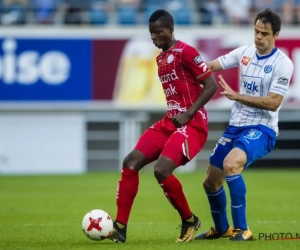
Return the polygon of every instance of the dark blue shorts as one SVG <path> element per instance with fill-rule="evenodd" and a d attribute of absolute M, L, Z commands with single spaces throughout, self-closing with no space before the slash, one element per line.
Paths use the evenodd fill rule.
<path fill-rule="evenodd" d="M 210 157 L 210 164 L 223 170 L 223 162 L 228 153 L 234 148 L 239 148 L 244 151 L 247 155 L 247 161 L 245 167 L 247 167 L 257 160 L 261 158 L 266 155 L 274 149 L 277 137 L 275 131 L 265 126 L 261 125 L 249 126 L 237 127 L 229 125 L 216 145 Z"/>

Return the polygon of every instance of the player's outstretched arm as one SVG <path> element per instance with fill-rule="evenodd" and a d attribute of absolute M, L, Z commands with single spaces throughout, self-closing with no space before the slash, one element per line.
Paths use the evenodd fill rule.
<path fill-rule="evenodd" d="M 243 95 L 239 94 L 236 100 L 237 101 L 248 106 L 256 108 L 261 109 L 267 110 L 275 112 L 278 109 L 282 102 L 284 97 L 281 95 L 274 93 L 270 92 L 268 96 L 255 97 Z"/>
<path fill-rule="evenodd" d="M 220 59 L 215 59 L 215 60 L 208 62 L 206 62 L 207 65 L 209 69 L 213 72 L 214 72 L 218 71 L 223 70 L 223 69 L 219 60 Z"/>
<path fill-rule="evenodd" d="M 204 106 L 213 96 L 217 90 L 218 89 L 217 84 L 213 76 L 211 75 L 205 78 L 206 79 L 201 80 L 201 84 L 203 85 L 203 89 L 202 91 L 195 102 L 187 111 L 188 114 L 192 116 L 198 110 Z"/>
<path fill-rule="evenodd" d="M 221 93 L 231 100 L 233 100 L 241 103 L 250 107 L 267 110 L 275 112 L 281 104 L 283 100 L 284 96 L 271 92 L 266 96 L 249 96 L 238 93 L 231 89 L 224 79 L 220 74 L 219 77 L 219 83 L 223 89 Z"/>

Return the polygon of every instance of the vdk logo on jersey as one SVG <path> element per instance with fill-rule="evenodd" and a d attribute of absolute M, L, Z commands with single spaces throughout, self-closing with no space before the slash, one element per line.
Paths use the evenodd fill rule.
<path fill-rule="evenodd" d="M 245 81 L 243 81 L 243 84 L 245 89 L 250 91 L 253 92 L 258 92 L 258 85 L 256 85 L 256 82 L 252 81 L 250 82 L 252 83 L 249 83 Z"/>

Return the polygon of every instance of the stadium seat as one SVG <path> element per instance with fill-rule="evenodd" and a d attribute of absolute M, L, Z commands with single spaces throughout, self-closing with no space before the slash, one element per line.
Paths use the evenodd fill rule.
<path fill-rule="evenodd" d="M 186 7 L 179 9 L 175 11 L 172 13 L 174 18 L 175 23 L 179 25 L 190 25 L 192 22 L 192 12 L 190 8 Z"/>
<path fill-rule="evenodd" d="M 143 0 L 142 3 L 143 8 L 145 9 L 151 7 L 149 8 L 154 7 L 157 9 L 161 9 L 165 7 L 166 5 L 170 0 L 163 0 L 165 1 L 159 0 Z"/>
<path fill-rule="evenodd" d="M 136 7 L 126 6 L 121 6 L 123 7 L 118 7 L 117 11 L 118 23 L 121 25 L 133 25 L 137 23 L 137 9 Z"/>
<path fill-rule="evenodd" d="M 108 15 L 106 11 L 104 10 L 96 9 L 92 9 L 89 13 L 90 23 L 96 25 L 103 25 L 108 23 Z"/>
<path fill-rule="evenodd" d="M 14 4 L 13 2 L 8 4 L 6 5 L 8 6 L 2 6 L 1 7 L 2 3 L 0 3 L 1 13 L 1 20 L 2 24 L 22 24 L 26 23 L 26 6 L 22 4 L 17 4 L 19 3 Z"/>
<path fill-rule="evenodd" d="M 144 23 L 147 24 L 148 24 L 149 20 L 149 18 L 153 12 L 161 8 L 159 7 L 161 6 L 155 5 L 150 5 L 145 7 L 144 16 Z"/>

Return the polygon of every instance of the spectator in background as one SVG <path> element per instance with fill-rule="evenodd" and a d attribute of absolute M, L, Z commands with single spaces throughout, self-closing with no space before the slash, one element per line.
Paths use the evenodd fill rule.
<path fill-rule="evenodd" d="M 173 13 L 172 12 L 180 11 L 183 8 L 188 6 L 188 2 L 185 0 L 171 0 L 169 1 L 165 1 L 167 2 L 166 4 L 166 8 L 169 12 Z"/>
<path fill-rule="evenodd" d="M 300 24 L 300 0 L 282 0 L 282 4 L 283 18 L 285 23 L 288 24 Z"/>
<path fill-rule="evenodd" d="M 226 14 L 228 17 L 231 24 L 238 25 L 245 24 L 249 24 L 250 16 L 251 4 L 251 0 L 222 0 L 221 4 L 224 9 Z"/>
<path fill-rule="evenodd" d="M 260 11 L 267 8 L 271 9 L 275 11 L 280 10 L 281 6 L 282 0 L 253 0 L 253 7 L 258 11 Z"/>
<path fill-rule="evenodd" d="M 200 14 L 200 24 L 205 25 L 211 25 L 219 21 L 223 23 L 227 23 L 229 21 L 228 20 L 225 14 L 224 10 L 221 5 L 221 0 L 208 0 L 200 1 L 196 0 L 195 4 Z"/>
<path fill-rule="evenodd" d="M 19 24 L 25 24 L 27 21 L 27 17 L 28 1 L 26 0 L 2 0 L 1 3 L 2 14 L 1 19 L 1 23 L 5 25 L 9 25 L 14 24 L 18 25 Z"/>
<path fill-rule="evenodd" d="M 89 22 L 92 24 L 107 24 L 109 21 L 109 15 L 113 10 L 112 1 L 110 0 L 89 0 Z"/>
<path fill-rule="evenodd" d="M 83 24 L 88 23 L 88 11 L 90 3 L 89 0 L 63 0 L 63 1 L 60 7 L 60 11 L 62 14 L 63 23 L 66 24 Z"/>
<path fill-rule="evenodd" d="M 57 11 L 58 10 L 62 0 L 31 0 L 31 8 L 30 6 L 31 11 L 31 15 L 34 23 L 43 24 L 52 24 L 54 21 Z"/>
<path fill-rule="evenodd" d="M 118 6 L 128 6 L 135 7 L 139 7 L 139 6 L 141 2 L 140 0 L 116 0 L 117 7 Z"/>
<path fill-rule="evenodd" d="M 138 13 L 140 9 L 141 5 L 140 7 L 141 1 L 139 0 L 116 0 L 116 10 L 118 23 L 124 25 L 134 25 L 138 23 Z"/>
<path fill-rule="evenodd" d="M 192 10 L 191 5 L 188 0 L 170 0 L 166 5 L 166 10 L 168 10 L 173 16 L 176 24 L 179 25 L 191 25 L 193 21 L 194 17 L 194 10 Z"/>
<path fill-rule="evenodd" d="M 144 20 L 143 22 L 144 24 L 148 24 L 149 18 L 153 12 L 159 9 L 167 9 L 166 7 L 170 0 L 164 0 L 166 1 L 158 0 L 141 0 L 141 10 L 144 14 Z"/>
<path fill-rule="evenodd" d="M 188 6 L 188 1 L 186 0 L 163 0 L 165 1 L 159 0 L 142 0 L 142 4 L 146 10 L 147 8 L 158 9 L 165 9 L 172 12 L 172 11 L 176 11 L 180 9 L 181 8 Z"/>
<path fill-rule="evenodd" d="M 158 9 L 163 9 L 169 12 L 173 15 L 175 23 L 180 25 L 184 24 L 185 25 L 190 25 L 192 21 L 193 17 L 193 12 L 191 8 L 190 0 L 163 0 L 165 1 L 159 0 L 142 0 L 142 9 L 145 10 L 145 22 L 147 23 L 149 18 L 152 13 Z"/>
<path fill-rule="evenodd" d="M 151 13 L 152 12 L 153 12 L 152 10 L 163 9 L 167 8 L 165 7 L 173 0 L 164 0 L 166 1 L 158 0 L 141 0 L 141 3 L 142 7 L 144 10 L 151 9 Z"/>
<path fill-rule="evenodd" d="M 264 9 L 268 8 L 274 11 L 275 11 L 280 14 L 281 13 L 282 5 L 283 0 L 253 0 L 252 9 L 252 19 L 254 19 L 257 12 L 259 12 Z"/>

